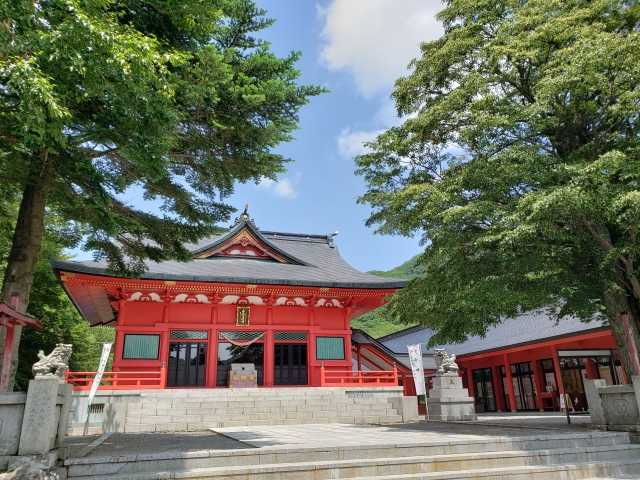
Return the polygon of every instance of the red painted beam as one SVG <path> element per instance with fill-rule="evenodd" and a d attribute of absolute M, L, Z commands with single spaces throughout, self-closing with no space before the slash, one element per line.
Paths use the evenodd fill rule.
<path fill-rule="evenodd" d="M 547 341 L 509 348 L 499 349 L 467 356 L 462 354 L 458 356 L 461 360 L 468 361 L 514 353 L 523 351 L 549 347 L 555 347 L 559 349 L 567 348 L 572 349 L 576 347 L 562 347 L 562 345 L 583 341 L 597 339 L 609 339 L 614 342 L 611 329 L 568 337 L 559 338 Z M 616 348 L 615 345 L 608 345 L 597 348 L 602 348 L 611 349 Z M 595 347 L 586 347 L 590 349 Z M 577 347 L 582 349 L 583 347 Z"/>

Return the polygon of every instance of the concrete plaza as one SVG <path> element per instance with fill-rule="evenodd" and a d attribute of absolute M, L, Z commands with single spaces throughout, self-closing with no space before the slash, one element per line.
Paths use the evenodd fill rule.
<path fill-rule="evenodd" d="M 589 429 L 588 416 L 573 417 L 571 426 L 561 414 L 480 415 L 478 422 L 420 422 L 390 425 L 325 424 L 244 426 L 213 428 L 208 431 L 134 434 L 118 433 L 102 436 L 72 438 L 74 452 L 66 461 L 71 479 L 150 480 L 190 478 L 277 480 L 350 478 L 357 479 L 461 479 L 465 478 L 555 480 L 559 479 L 640 478 L 640 446 L 631 444 L 627 433 L 619 432 L 597 432 Z"/>

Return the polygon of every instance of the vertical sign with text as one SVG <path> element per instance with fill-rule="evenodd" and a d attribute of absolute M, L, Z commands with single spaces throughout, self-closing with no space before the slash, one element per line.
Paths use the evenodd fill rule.
<path fill-rule="evenodd" d="M 84 431 L 84 435 L 88 434 L 90 411 L 92 402 L 102 378 L 105 369 L 111 350 L 112 344 L 110 343 L 103 344 L 103 348 L 97 372 L 92 384 L 92 386 L 88 398 L 88 402 L 87 419 L 85 423 Z"/>
<path fill-rule="evenodd" d="M 410 363 L 412 370 L 417 395 L 426 395 L 426 391 L 424 373 L 421 344 L 415 345 L 408 345 L 409 357 Z"/>

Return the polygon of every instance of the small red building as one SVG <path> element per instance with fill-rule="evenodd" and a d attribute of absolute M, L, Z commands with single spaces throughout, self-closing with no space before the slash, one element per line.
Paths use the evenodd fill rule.
<path fill-rule="evenodd" d="M 610 326 L 597 319 L 587 323 L 572 317 L 564 318 L 557 323 L 542 312 L 529 312 L 489 328 L 484 337 L 472 336 L 463 343 L 444 346 L 448 353 L 456 355 L 464 385 L 475 399 L 476 413 L 490 412 L 559 410 L 564 401 L 577 413 L 589 410 L 584 388 L 584 379 L 603 379 L 610 385 L 627 383 Z M 378 356 L 386 356 L 401 365 L 407 364 L 407 345 L 428 342 L 433 333 L 427 328 L 415 326 L 368 342 L 367 351 L 374 351 L 379 344 Z M 423 360 L 427 376 L 435 372 L 432 349 L 423 344 Z M 416 395 L 410 376 L 404 381 L 405 395 Z M 405 368 L 400 368 L 399 377 L 404 378 Z"/>
<path fill-rule="evenodd" d="M 51 261 L 52 266 L 65 290 L 85 319 L 92 325 L 112 325 L 116 331 L 113 371 L 105 376 L 111 387 L 135 388 L 222 387 L 227 385 L 227 373 L 232 363 L 253 363 L 257 368 L 259 386 L 297 385 L 320 386 L 346 375 L 353 378 L 350 320 L 382 305 L 386 296 L 405 286 L 405 281 L 374 276 L 354 270 L 340 256 L 331 235 L 315 235 L 260 231 L 245 211 L 226 234 L 211 237 L 189 247 L 194 259 L 188 263 L 173 261 L 148 264 L 148 269 L 138 280 L 108 275 L 106 263 L 101 261 Z M 385 381 L 392 382 L 397 377 L 389 376 Z"/>

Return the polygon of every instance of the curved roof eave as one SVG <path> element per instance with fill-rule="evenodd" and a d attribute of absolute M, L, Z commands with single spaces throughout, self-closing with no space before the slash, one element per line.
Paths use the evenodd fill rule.
<path fill-rule="evenodd" d="M 139 278 L 145 280 L 161 280 L 193 282 L 222 283 L 255 284 L 297 286 L 331 288 L 387 289 L 403 288 L 408 280 L 395 280 L 375 282 L 338 282 L 303 280 L 297 280 L 281 278 L 238 277 L 195 275 L 183 275 L 148 272 L 143 274 Z M 61 270 L 73 272 L 104 276 L 110 276 L 104 268 L 92 267 L 75 262 L 51 260 L 50 264 L 58 277 Z"/>

